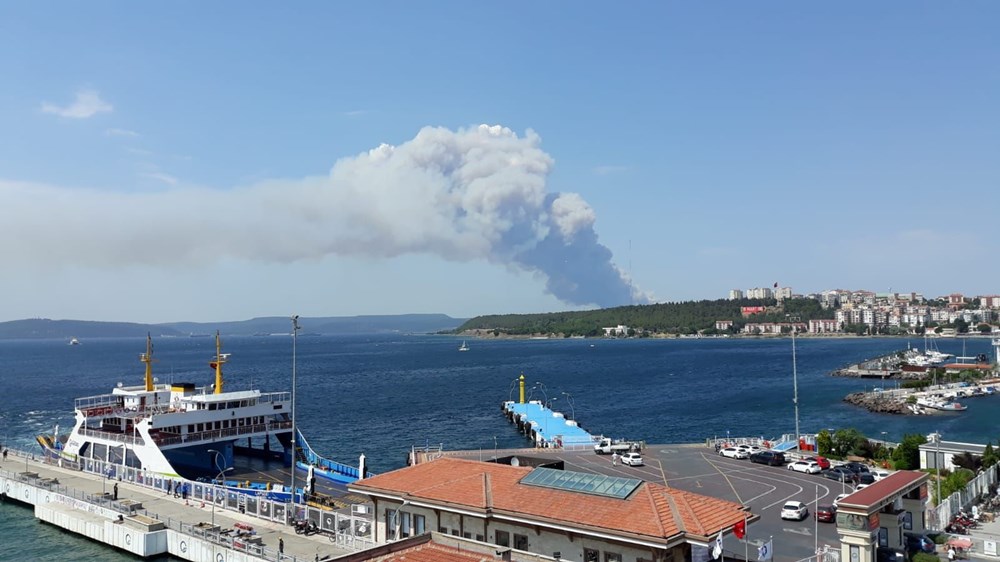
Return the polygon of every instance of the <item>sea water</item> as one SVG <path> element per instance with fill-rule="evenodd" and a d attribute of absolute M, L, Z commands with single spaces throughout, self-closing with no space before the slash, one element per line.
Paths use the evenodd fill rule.
<path fill-rule="evenodd" d="M 931 416 L 896 416 L 870 413 L 841 401 L 846 394 L 875 386 L 894 386 L 892 381 L 830 377 L 831 370 L 924 342 L 897 338 L 797 338 L 794 363 L 791 339 L 752 339 L 600 340 L 468 340 L 469 352 L 457 352 L 462 340 L 445 336 L 361 335 L 355 336 L 301 336 L 293 343 L 291 336 L 225 337 L 223 351 L 232 354 L 225 371 L 225 389 L 290 390 L 294 362 L 298 426 L 317 453 L 354 466 L 363 452 L 373 472 L 403 467 L 409 448 L 442 445 L 448 449 L 482 449 L 487 456 L 494 448 L 521 447 L 528 443 L 500 414 L 501 401 L 518 398 L 517 378 L 524 373 L 530 398 L 549 402 L 552 408 L 573 416 L 591 433 L 662 443 L 698 442 L 712 436 L 777 436 L 795 431 L 793 387 L 797 379 L 800 431 L 810 433 L 826 428 L 855 427 L 870 437 L 898 440 L 905 434 L 940 431 L 946 440 L 981 443 L 998 437 L 991 422 L 1000 412 L 1000 397 L 968 398 L 966 412 Z M 84 340 L 75 347 L 62 340 L 0 340 L 0 427 L 5 443 L 32 450 L 35 433 L 72 428 L 74 398 L 108 393 L 116 384 L 141 385 L 144 365 L 138 360 L 146 345 L 142 338 Z M 0 505 L 0 559 L 77 560 L 130 558 L 105 547 L 36 522 L 26 507 Z M 154 373 L 159 382 L 192 382 L 200 386 L 214 382 L 208 362 L 215 353 L 213 338 L 154 338 Z M 937 339 L 939 350 L 958 355 L 993 354 L 988 338 Z"/>

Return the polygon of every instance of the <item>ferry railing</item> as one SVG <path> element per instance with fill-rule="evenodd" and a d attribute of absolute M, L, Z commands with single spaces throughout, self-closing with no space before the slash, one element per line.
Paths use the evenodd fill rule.
<path fill-rule="evenodd" d="M 91 429 L 81 428 L 78 431 L 83 435 L 91 437 L 100 438 L 133 445 L 144 445 L 144 440 L 140 437 L 118 433 L 101 431 Z"/>
<path fill-rule="evenodd" d="M 247 426 L 202 431 L 178 436 L 163 437 L 161 436 L 152 438 L 157 445 L 163 446 L 201 441 L 226 437 L 237 436 L 292 428 L 289 420 L 288 422 L 270 422 L 262 424 L 255 424 Z"/>

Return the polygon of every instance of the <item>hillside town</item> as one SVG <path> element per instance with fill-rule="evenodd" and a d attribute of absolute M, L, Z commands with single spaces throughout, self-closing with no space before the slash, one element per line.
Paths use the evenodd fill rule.
<path fill-rule="evenodd" d="M 878 293 L 865 290 L 856 291 L 837 289 L 802 295 L 793 294 L 792 287 L 753 287 L 745 291 L 734 289 L 729 292 L 728 300 L 774 300 L 779 311 L 783 301 L 790 299 L 815 299 L 823 310 L 832 312 L 832 318 L 797 319 L 790 316 L 787 322 L 753 322 L 756 316 L 776 312 L 769 306 L 745 306 L 740 308 L 745 324 L 730 319 L 718 320 L 715 324 L 715 330 L 752 335 L 762 335 L 788 333 L 794 328 L 797 333 L 825 334 L 829 333 L 910 334 L 922 334 L 927 330 L 944 337 L 970 333 L 989 334 L 997 330 L 996 323 L 1000 314 L 1000 295 L 980 295 L 972 297 L 957 293 L 929 299 L 916 292 L 903 293 L 895 292 Z"/>

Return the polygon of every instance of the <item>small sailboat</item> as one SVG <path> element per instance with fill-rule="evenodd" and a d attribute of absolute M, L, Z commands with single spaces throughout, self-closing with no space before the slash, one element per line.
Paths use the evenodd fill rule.
<path fill-rule="evenodd" d="M 470 350 L 471 349 L 467 346 L 466 341 L 463 341 L 463 342 L 459 349 L 460 352 L 466 352 Z"/>
<path fill-rule="evenodd" d="M 70 339 L 69 345 L 79 345 L 80 343 L 78 339 L 74 337 Z"/>

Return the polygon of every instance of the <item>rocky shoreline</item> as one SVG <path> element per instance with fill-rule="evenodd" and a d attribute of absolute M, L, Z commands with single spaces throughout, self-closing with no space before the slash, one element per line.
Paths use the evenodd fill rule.
<path fill-rule="evenodd" d="M 888 393 L 876 393 L 856 392 L 847 395 L 842 401 L 862 407 L 872 412 L 905 415 L 912 415 L 913 413 L 904 401 L 892 396 Z"/>

